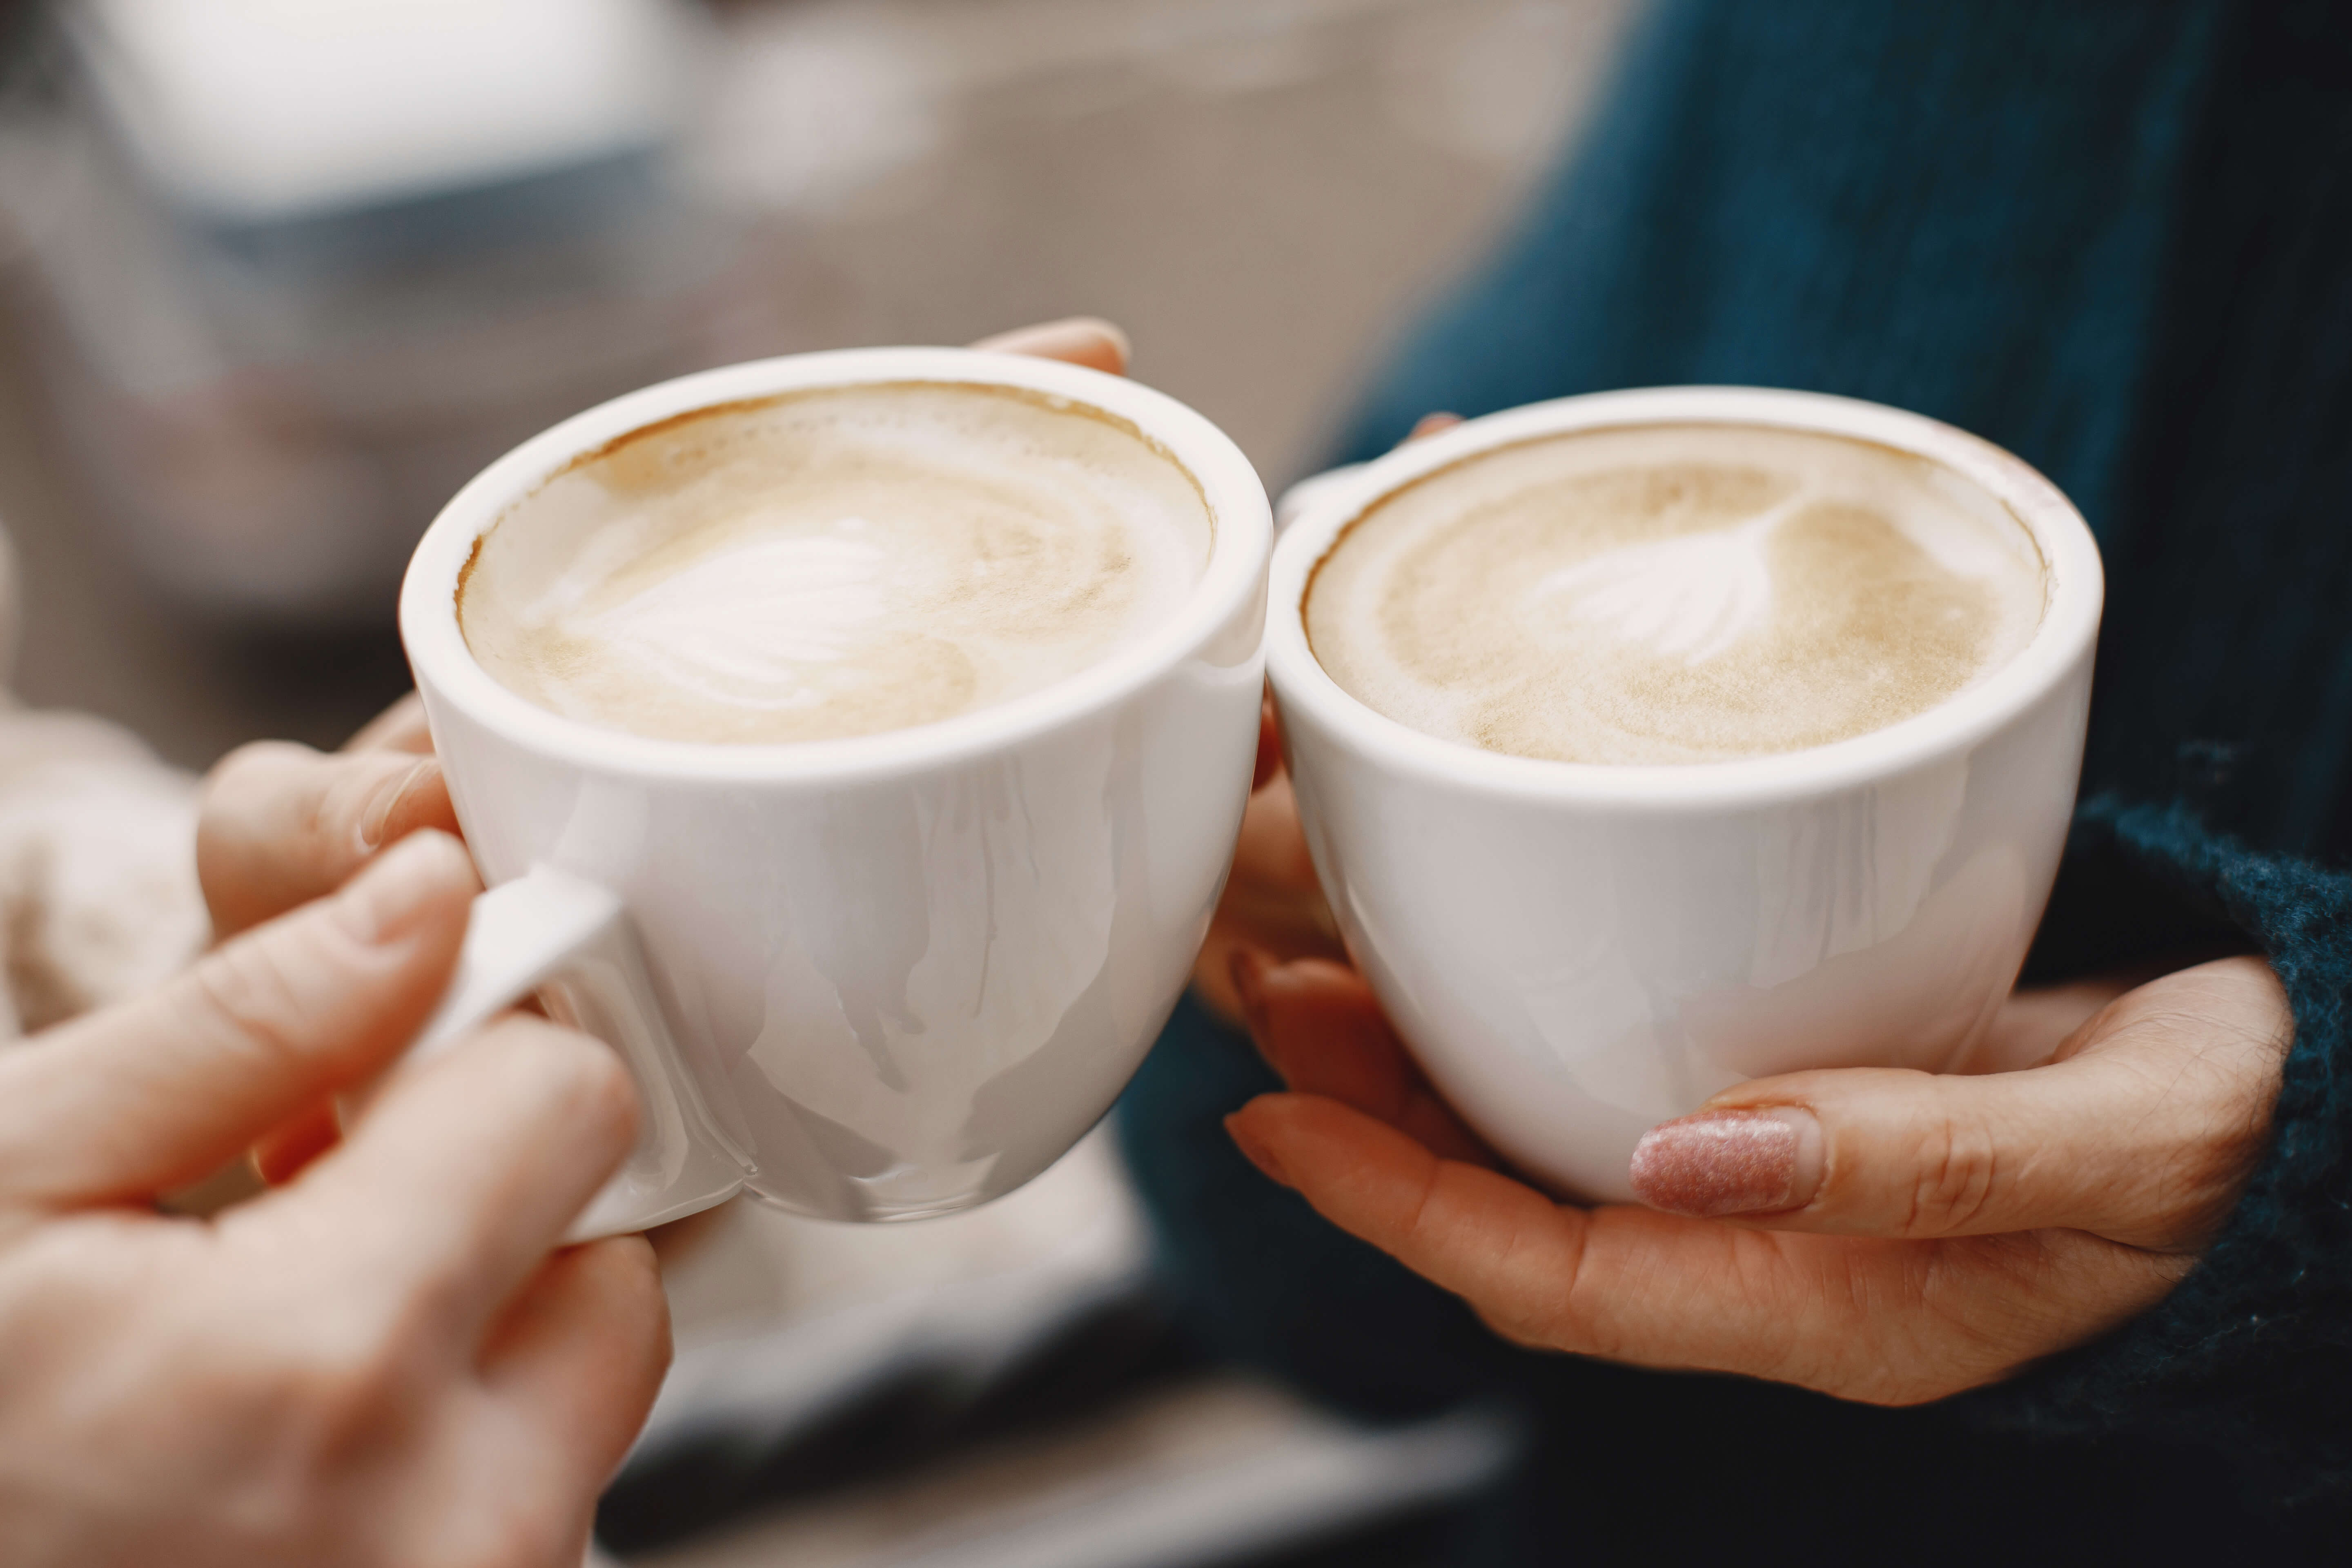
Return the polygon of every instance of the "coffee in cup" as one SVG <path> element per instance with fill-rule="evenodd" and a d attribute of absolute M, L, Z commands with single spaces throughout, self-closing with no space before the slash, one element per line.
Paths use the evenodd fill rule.
<path fill-rule="evenodd" d="M 505 686 L 557 714 L 650 738 L 732 743 L 774 743 L 845 738 L 933 722 L 1025 695 L 1103 661 L 1159 626 L 1189 601 L 1210 556 L 1212 517 L 1197 481 L 1135 426 L 1084 405 L 1006 386 L 907 383 L 822 388 L 692 413 L 628 435 L 578 459 L 509 509 L 483 537 L 458 588 L 458 618 L 474 658 Z"/>
<path fill-rule="evenodd" d="M 1314 655 L 1342 689 L 1371 709 L 1425 733 L 1512 755 L 1600 764 L 1699 763 L 1798 751 L 1878 731 L 1938 705 L 2001 668 L 2032 639 L 2042 613 L 2046 571 L 2029 534 L 1984 491 L 1914 453 L 1829 435 L 1757 426 L 1686 425 L 1587 429 L 1482 451 L 1391 492 L 1352 521 L 1313 574 L 1304 609 Z"/>

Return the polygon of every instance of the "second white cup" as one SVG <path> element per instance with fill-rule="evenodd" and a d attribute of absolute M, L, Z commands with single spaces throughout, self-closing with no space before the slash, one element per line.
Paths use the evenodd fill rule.
<path fill-rule="evenodd" d="M 1668 388 L 1562 399 L 1482 418 L 1399 449 L 1308 498 L 1276 547 L 1269 593 L 1268 659 L 1307 841 L 1343 937 L 1393 1022 L 1441 1092 L 1514 1166 L 1563 1195 L 1629 1202 L 1628 1162 L 1642 1132 L 1744 1079 L 1811 1068 L 1875 1064 L 1941 1070 L 2028 1065 L 1982 1060 L 1975 1050 L 2016 975 L 2053 880 L 2079 774 L 2103 586 L 2096 544 L 2071 503 L 2027 464 L 1963 432 L 1916 416 L 1847 399 L 1752 389 Z M 1329 679 L 1308 645 L 1303 605 L 1312 574 L 1354 518 L 1399 488 L 1487 450 L 1569 432 L 1662 425 L 1776 428 L 1846 437 L 1917 455 L 2008 509 L 2038 546 L 2047 572 L 2041 628 L 2010 663 L 1940 706 L 1870 733 L 1811 750 L 1694 766 L 1595 766 L 1503 755 L 1423 734 L 1372 710 Z"/>

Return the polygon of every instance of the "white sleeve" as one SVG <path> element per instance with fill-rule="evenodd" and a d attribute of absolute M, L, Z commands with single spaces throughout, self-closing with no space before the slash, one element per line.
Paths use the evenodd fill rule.
<path fill-rule="evenodd" d="M 195 780 L 162 764 L 126 731 L 79 714 L 0 710 L 0 1038 L 27 1033 L 147 990 L 181 968 L 204 948 L 210 931 L 194 870 Z"/>

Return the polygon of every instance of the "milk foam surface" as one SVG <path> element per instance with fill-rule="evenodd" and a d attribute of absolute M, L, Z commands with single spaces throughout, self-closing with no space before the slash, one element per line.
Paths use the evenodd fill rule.
<path fill-rule="evenodd" d="M 2044 609 L 2046 573 L 2030 535 L 1997 501 L 1948 470 L 1904 453 L 1837 437 L 1745 426 L 1680 426 L 1579 432 L 1499 449 L 1442 470 L 1383 500 L 1349 528 L 1311 579 L 1305 608 L 1312 651 L 1336 682 L 1370 708 L 1423 732 L 1507 754 L 1605 764 L 1693 763 L 1790 752 L 1867 733 L 1937 706 L 2000 668 L 2032 640 Z"/>
<path fill-rule="evenodd" d="M 1013 389 L 907 384 L 827 389 L 706 412 L 650 428 L 576 464 L 507 512 L 484 536 L 459 589 L 459 623 L 476 659 L 502 684 L 556 713 L 652 737 L 746 744 L 840 738 L 928 723 L 1024 695 L 1098 663 L 1162 623 L 1187 600 L 1206 567 L 1213 521 L 1192 476 L 1140 435 L 1108 416 Z"/>

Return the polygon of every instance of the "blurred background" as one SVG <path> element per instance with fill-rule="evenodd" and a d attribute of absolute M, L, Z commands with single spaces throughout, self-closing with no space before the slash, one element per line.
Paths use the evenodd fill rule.
<path fill-rule="evenodd" d="M 953 342 L 1072 312 L 1110 316 L 1135 338 L 1135 371 L 1224 426 L 1276 489 L 1310 470 L 1357 384 L 1429 297 L 1477 257 L 1576 132 L 1636 0 L 0 0 L 0 516 L 17 555 L 16 696 L 116 719 L 189 769 L 264 734 L 333 745 L 408 684 L 391 624 L 396 577 L 416 534 L 465 478 L 535 429 L 623 390 L 711 363 L 847 344 Z M 600 1536 L 618 1561 L 667 1567 L 1421 1563 L 1447 1506 L 1508 1461 L 1511 1431 L 1477 1410 L 1408 1429 L 1359 1430 L 1212 1363 L 1168 1329 L 1114 1147 L 1100 1132 L 1030 1189 L 971 1215 L 902 1227 L 837 1227 L 730 1205 L 670 1267 L 681 1357 L 646 1438 L 604 1505 Z"/>

